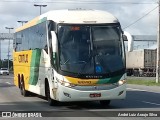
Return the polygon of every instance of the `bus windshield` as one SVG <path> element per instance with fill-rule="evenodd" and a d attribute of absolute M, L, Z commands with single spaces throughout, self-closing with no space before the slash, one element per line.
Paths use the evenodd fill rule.
<path fill-rule="evenodd" d="M 60 25 L 59 28 L 58 34 L 60 59 L 60 69 L 67 72 L 87 75 L 88 74 L 104 74 L 118 71 L 119 70 L 124 69 L 125 66 L 123 62 L 122 53 L 123 55 L 122 41 L 120 38 L 121 34 L 119 26 L 107 25 L 96 26 L 72 25 Z"/>

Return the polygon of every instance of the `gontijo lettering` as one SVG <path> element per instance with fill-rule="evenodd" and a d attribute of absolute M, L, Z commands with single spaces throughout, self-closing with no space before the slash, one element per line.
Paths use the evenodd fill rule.
<path fill-rule="evenodd" d="M 89 81 L 78 81 L 79 84 L 91 84 L 93 82 Z"/>
<path fill-rule="evenodd" d="M 19 55 L 18 58 L 19 63 L 28 63 L 28 54 L 21 54 L 23 55 Z"/>

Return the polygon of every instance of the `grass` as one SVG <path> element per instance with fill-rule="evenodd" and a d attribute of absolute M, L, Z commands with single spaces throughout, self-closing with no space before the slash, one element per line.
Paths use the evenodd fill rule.
<path fill-rule="evenodd" d="M 132 79 L 134 80 L 130 79 L 132 80 L 127 80 L 127 84 L 135 84 L 140 85 L 153 86 L 160 86 L 160 83 L 156 83 L 156 80 L 136 80 Z"/>

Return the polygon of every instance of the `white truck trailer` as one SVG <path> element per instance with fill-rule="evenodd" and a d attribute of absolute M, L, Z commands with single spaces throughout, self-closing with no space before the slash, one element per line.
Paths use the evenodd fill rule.
<path fill-rule="evenodd" d="M 126 63 L 127 75 L 130 76 L 149 76 L 151 77 L 156 75 L 156 49 L 144 49 L 142 50 L 135 50 L 131 52 L 126 52 Z"/>

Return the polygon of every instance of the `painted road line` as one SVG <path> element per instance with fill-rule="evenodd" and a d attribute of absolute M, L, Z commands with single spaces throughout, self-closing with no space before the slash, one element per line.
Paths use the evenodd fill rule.
<path fill-rule="evenodd" d="M 141 102 L 154 105 L 160 106 L 160 104 L 156 103 L 154 103 L 146 101 L 141 101 Z"/>
<path fill-rule="evenodd" d="M 131 88 L 127 88 L 127 90 L 137 91 L 148 92 L 156 93 L 160 93 L 160 92 L 156 91 L 148 90 L 139 89 Z"/>
<path fill-rule="evenodd" d="M 128 88 L 126 89 L 128 90 L 139 91 L 148 92 L 159 93 L 157 92 L 149 91 L 140 89 Z M 154 103 L 146 101 L 138 101 L 143 103 L 150 104 L 160 106 L 160 104 L 158 103 Z"/>
<path fill-rule="evenodd" d="M 148 92 L 152 92 L 153 91 L 149 91 L 140 89 L 128 88 L 127 89 L 127 90 L 140 91 Z"/>
<path fill-rule="evenodd" d="M 4 82 L 7 84 L 11 85 L 11 83 L 9 82 Z"/>

